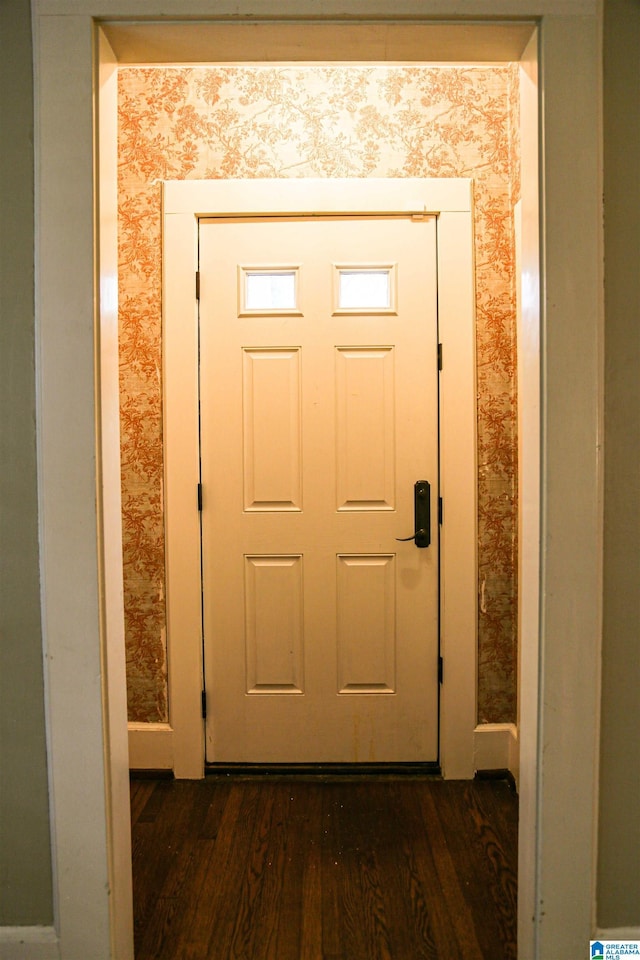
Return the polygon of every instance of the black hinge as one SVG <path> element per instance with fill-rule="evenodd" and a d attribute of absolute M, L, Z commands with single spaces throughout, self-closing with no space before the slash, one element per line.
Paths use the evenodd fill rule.
<path fill-rule="evenodd" d="M 443 498 L 439 496 L 438 501 L 438 520 L 440 526 L 443 522 Z"/>
<path fill-rule="evenodd" d="M 207 715 L 206 691 L 203 689 L 201 692 L 201 713 L 202 719 L 206 719 Z"/>
<path fill-rule="evenodd" d="M 438 661 L 438 680 L 439 684 L 443 684 L 443 660 L 442 656 L 439 656 Z"/>
<path fill-rule="evenodd" d="M 199 300 L 200 298 L 200 271 L 196 271 L 195 278 L 195 291 L 196 299 Z"/>
<path fill-rule="evenodd" d="M 197 487 L 197 507 L 198 511 L 202 511 L 203 495 L 202 484 L 198 482 Z"/>
<path fill-rule="evenodd" d="M 438 371 L 443 369 L 443 350 L 442 343 L 438 343 L 437 348 Z"/>

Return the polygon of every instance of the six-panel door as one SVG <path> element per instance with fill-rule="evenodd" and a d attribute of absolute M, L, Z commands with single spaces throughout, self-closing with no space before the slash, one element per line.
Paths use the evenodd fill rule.
<path fill-rule="evenodd" d="M 200 222 L 201 434 L 205 677 L 208 703 L 207 760 L 217 762 L 333 762 L 430 761 L 437 760 L 438 526 L 432 523 L 431 546 L 425 549 L 397 539 L 414 533 L 414 482 L 431 481 L 432 515 L 437 517 L 438 444 L 435 219 L 368 217 L 208 220 Z"/>

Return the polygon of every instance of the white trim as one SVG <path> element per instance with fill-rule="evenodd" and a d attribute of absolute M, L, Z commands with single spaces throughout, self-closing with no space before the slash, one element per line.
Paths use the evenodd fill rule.
<path fill-rule="evenodd" d="M 99 226 L 96 236 L 99 292 L 95 328 L 96 361 L 99 365 L 96 402 L 98 509 L 98 532 L 101 622 L 103 640 L 102 659 L 106 764 L 106 807 L 109 853 L 108 869 L 112 903 L 110 921 L 115 953 L 124 960 L 133 953 L 132 935 L 127 928 L 133 926 L 133 897 L 130 864 L 131 834 L 130 817 L 126 816 L 130 803 L 128 741 L 126 728 L 127 706 L 125 639 L 123 608 L 122 524 L 120 440 L 117 223 L 111 212 L 117 205 L 117 61 L 102 32 L 96 31 L 93 38 L 97 44 L 97 79 L 100 91 L 97 107 L 96 149 L 99 157 L 100 177 L 94 188 L 98 200 Z M 128 918 L 128 923 L 115 924 L 115 917 Z"/>
<path fill-rule="evenodd" d="M 477 467 L 474 240 L 471 214 L 443 210 L 437 224 L 439 334 L 443 352 L 443 368 L 440 374 L 440 493 L 443 499 L 443 524 L 441 530 L 441 649 L 444 682 L 441 687 L 440 720 L 440 754 L 443 777 L 450 779 L 470 779 L 473 775 L 473 732 L 477 717 L 477 545 Z M 471 321 L 471 337 L 467 328 Z"/>
<path fill-rule="evenodd" d="M 158 21 L 172 19 L 231 20 L 241 18 L 263 20 L 310 17 L 312 22 L 352 17 L 365 19 L 381 17 L 383 31 L 387 24 L 407 19 L 416 21 L 449 20 L 454 17 L 462 17 L 459 44 L 468 49 L 469 35 L 477 28 L 482 42 L 482 31 L 488 27 L 482 19 L 495 20 L 500 17 L 506 20 L 523 19 L 531 21 L 543 16 L 575 18 L 592 16 L 596 6 L 595 0 L 394 0 L 322 0 L 322 17 L 314 16 L 315 0 L 242 0 L 215 0 L 215 14 L 212 18 L 211 0 L 166 0 L 160 5 L 157 0 L 35 0 L 43 14 L 57 15 L 90 14 L 107 22 L 138 18 Z M 333 50 L 329 47 L 314 49 L 314 59 L 331 61 Z M 297 45 L 286 60 L 307 60 L 306 50 Z M 268 54 L 280 60 L 284 57 L 272 49 Z M 459 59 L 459 52 L 451 57 Z"/>
<path fill-rule="evenodd" d="M 440 380 L 441 453 L 441 492 L 446 504 L 446 518 L 441 531 L 441 572 L 442 594 L 441 651 L 446 664 L 440 715 L 440 759 L 445 778 L 473 777 L 473 732 L 476 720 L 477 576 L 475 310 L 473 272 L 472 184 L 471 180 L 424 179 L 312 179 L 294 180 L 167 181 L 163 190 L 163 283 L 165 479 L 169 687 L 171 723 L 174 731 L 175 776 L 194 778 L 204 776 L 204 747 L 199 754 L 203 725 L 198 707 L 202 680 L 199 572 L 200 534 L 195 495 L 199 464 L 197 371 L 198 357 L 197 324 L 194 277 L 197 266 L 197 217 L 345 214 L 390 214 L 438 211 L 439 336 L 446 358 Z"/>
<path fill-rule="evenodd" d="M 198 393 L 198 320 L 195 296 L 195 274 L 197 267 L 197 220 L 193 214 L 183 213 L 163 218 L 163 252 L 169 243 L 172 257 L 163 256 L 163 405 L 166 598 L 169 713 L 174 735 L 174 773 L 176 777 L 195 779 L 204 776 L 204 731 L 200 698 L 203 682 L 200 551 L 191 547 L 200 540 L 200 520 L 196 505 L 196 491 L 199 478 Z M 168 450 L 180 466 L 172 470 Z M 177 323 L 166 322 L 175 316 Z"/>
<path fill-rule="evenodd" d="M 38 926 L 20 926 L 14 927 L 6 926 L 0 928 L 0 960 L 61 960 L 58 936 L 54 927 Z"/>
<path fill-rule="evenodd" d="M 518 400 L 518 784 L 519 796 L 518 879 L 518 942 L 522 960 L 530 960 L 534 955 L 532 918 L 537 912 L 537 799 L 538 731 L 535 719 L 538 713 L 540 658 L 540 613 L 541 391 L 541 318 L 539 148 L 538 36 L 534 33 L 519 66 L 521 198 L 514 210 L 516 273 Z"/>
<path fill-rule="evenodd" d="M 124 753 L 110 751 L 111 719 L 108 695 L 107 584 L 104 577 L 103 544 L 97 535 L 102 519 L 98 511 L 102 478 L 96 450 L 100 375 L 97 351 L 97 317 L 94 155 L 94 38 L 92 17 L 87 15 L 34 18 L 36 129 L 35 178 L 36 207 L 35 263 L 38 465 L 42 617 L 47 695 L 55 927 L 60 935 L 60 954 L 67 960 L 116 955 L 114 939 L 116 897 L 112 897 L 111 871 L 116 862 L 113 823 L 126 828 L 126 812 L 112 788 L 124 779 Z M 130 916 L 121 908 L 119 918 L 123 935 L 131 941 Z M 127 883 L 121 868 L 115 885 Z M 118 960 L 129 960 L 129 954 L 121 951 Z M 120 718 L 121 731 L 125 729 L 126 715 Z"/>
<path fill-rule="evenodd" d="M 369 214 L 406 213 L 468 212 L 471 208 L 472 194 L 472 180 L 441 178 L 431 181 L 406 178 L 380 180 L 375 178 L 300 178 L 264 180 L 258 178 L 245 180 L 226 180 L 224 190 L 219 180 L 177 180 L 164 182 L 164 214 L 186 213 L 192 216 L 212 216 L 211 211 L 217 211 L 216 216 L 284 215 L 288 214 L 309 216 L 339 212 L 346 215 L 364 210 Z M 417 187 L 420 182 L 438 183 L 427 197 L 422 196 Z M 336 184 L 342 184 L 346 194 L 336 211 Z M 264 195 L 267 183 L 271 190 L 267 200 Z M 406 189 L 411 183 L 417 186 L 414 190 Z M 309 192 L 309 184 L 313 184 L 313 194 Z M 384 193 L 379 191 L 384 183 Z"/>
<path fill-rule="evenodd" d="M 549 17 L 541 27 L 541 168 L 543 277 L 541 347 L 542 404 L 540 637 L 536 782 L 537 885 L 535 909 L 536 947 L 539 958 L 580 956 L 594 922 L 595 907 L 602 600 L 602 362 L 603 320 L 602 181 L 600 118 L 601 76 L 599 21 L 595 8 L 592 16 L 577 18 Z M 574 77 L 569 110 L 564 82 Z M 530 729 L 532 718 L 530 710 L 521 720 Z M 522 673 L 523 691 L 530 677 Z"/>
<path fill-rule="evenodd" d="M 476 772 L 500 770 L 509 770 L 518 785 L 519 750 L 518 745 L 518 731 L 516 725 L 512 723 L 498 723 L 496 724 L 481 724 L 476 727 L 474 733 L 474 767 Z"/>
<path fill-rule="evenodd" d="M 173 730 L 168 723 L 146 723 L 128 722 L 129 767 L 133 770 L 172 770 L 174 763 Z"/>
<path fill-rule="evenodd" d="M 632 927 L 612 928 L 597 928 L 591 939 L 619 941 L 626 940 L 635 940 L 640 941 L 640 926 L 630 926 Z"/>

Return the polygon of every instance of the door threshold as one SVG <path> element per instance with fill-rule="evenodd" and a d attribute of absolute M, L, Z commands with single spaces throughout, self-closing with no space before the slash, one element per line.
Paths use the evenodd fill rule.
<path fill-rule="evenodd" d="M 404 776 L 441 778 L 441 770 L 438 761 L 424 762 L 346 763 L 206 763 L 205 768 L 205 776 L 246 777 L 300 777 L 322 778 L 347 777 L 353 778 L 368 777 L 393 777 Z"/>

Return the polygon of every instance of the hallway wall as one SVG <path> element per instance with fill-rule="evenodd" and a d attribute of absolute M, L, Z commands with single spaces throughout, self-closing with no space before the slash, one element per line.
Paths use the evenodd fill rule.
<path fill-rule="evenodd" d="M 616 928 L 634 925 L 640 930 L 640 808 L 638 797 L 640 782 L 640 658 L 640 500 L 638 496 L 640 473 L 640 279 L 638 271 L 640 190 L 640 58 L 640 5 L 634 0 L 609 0 L 605 4 L 604 29 L 604 151 L 605 301 L 605 454 L 603 655 L 599 850 L 597 919 L 600 926 Z"/>
<path fill-rule="evenodd" d="M 130 721 L 167 720 L 163 521 L 162 508 L 161 180 L 191 178 L 420 176 L 475 177 L 477 323 L 479 555 L 479 670 L 478 715 L 480 723 L 516 721 L 516 621 L 517 439 L 513 205 L 519 196 L 517 71 L 514 65 L 484 67 L 269 67 L 121 68 L 119 75 L 119 251 L 124 569 Z"/>
<path fill-rule="evenodd" d="M 0 419 L 0 925 L 48 924 L 53 915 L 40 601 L 36 449 L 34 300 L 33 93 L 30 0 L 14 0 L 0 4 L 0 128 L 3 137 L 0 152 Z"/>

